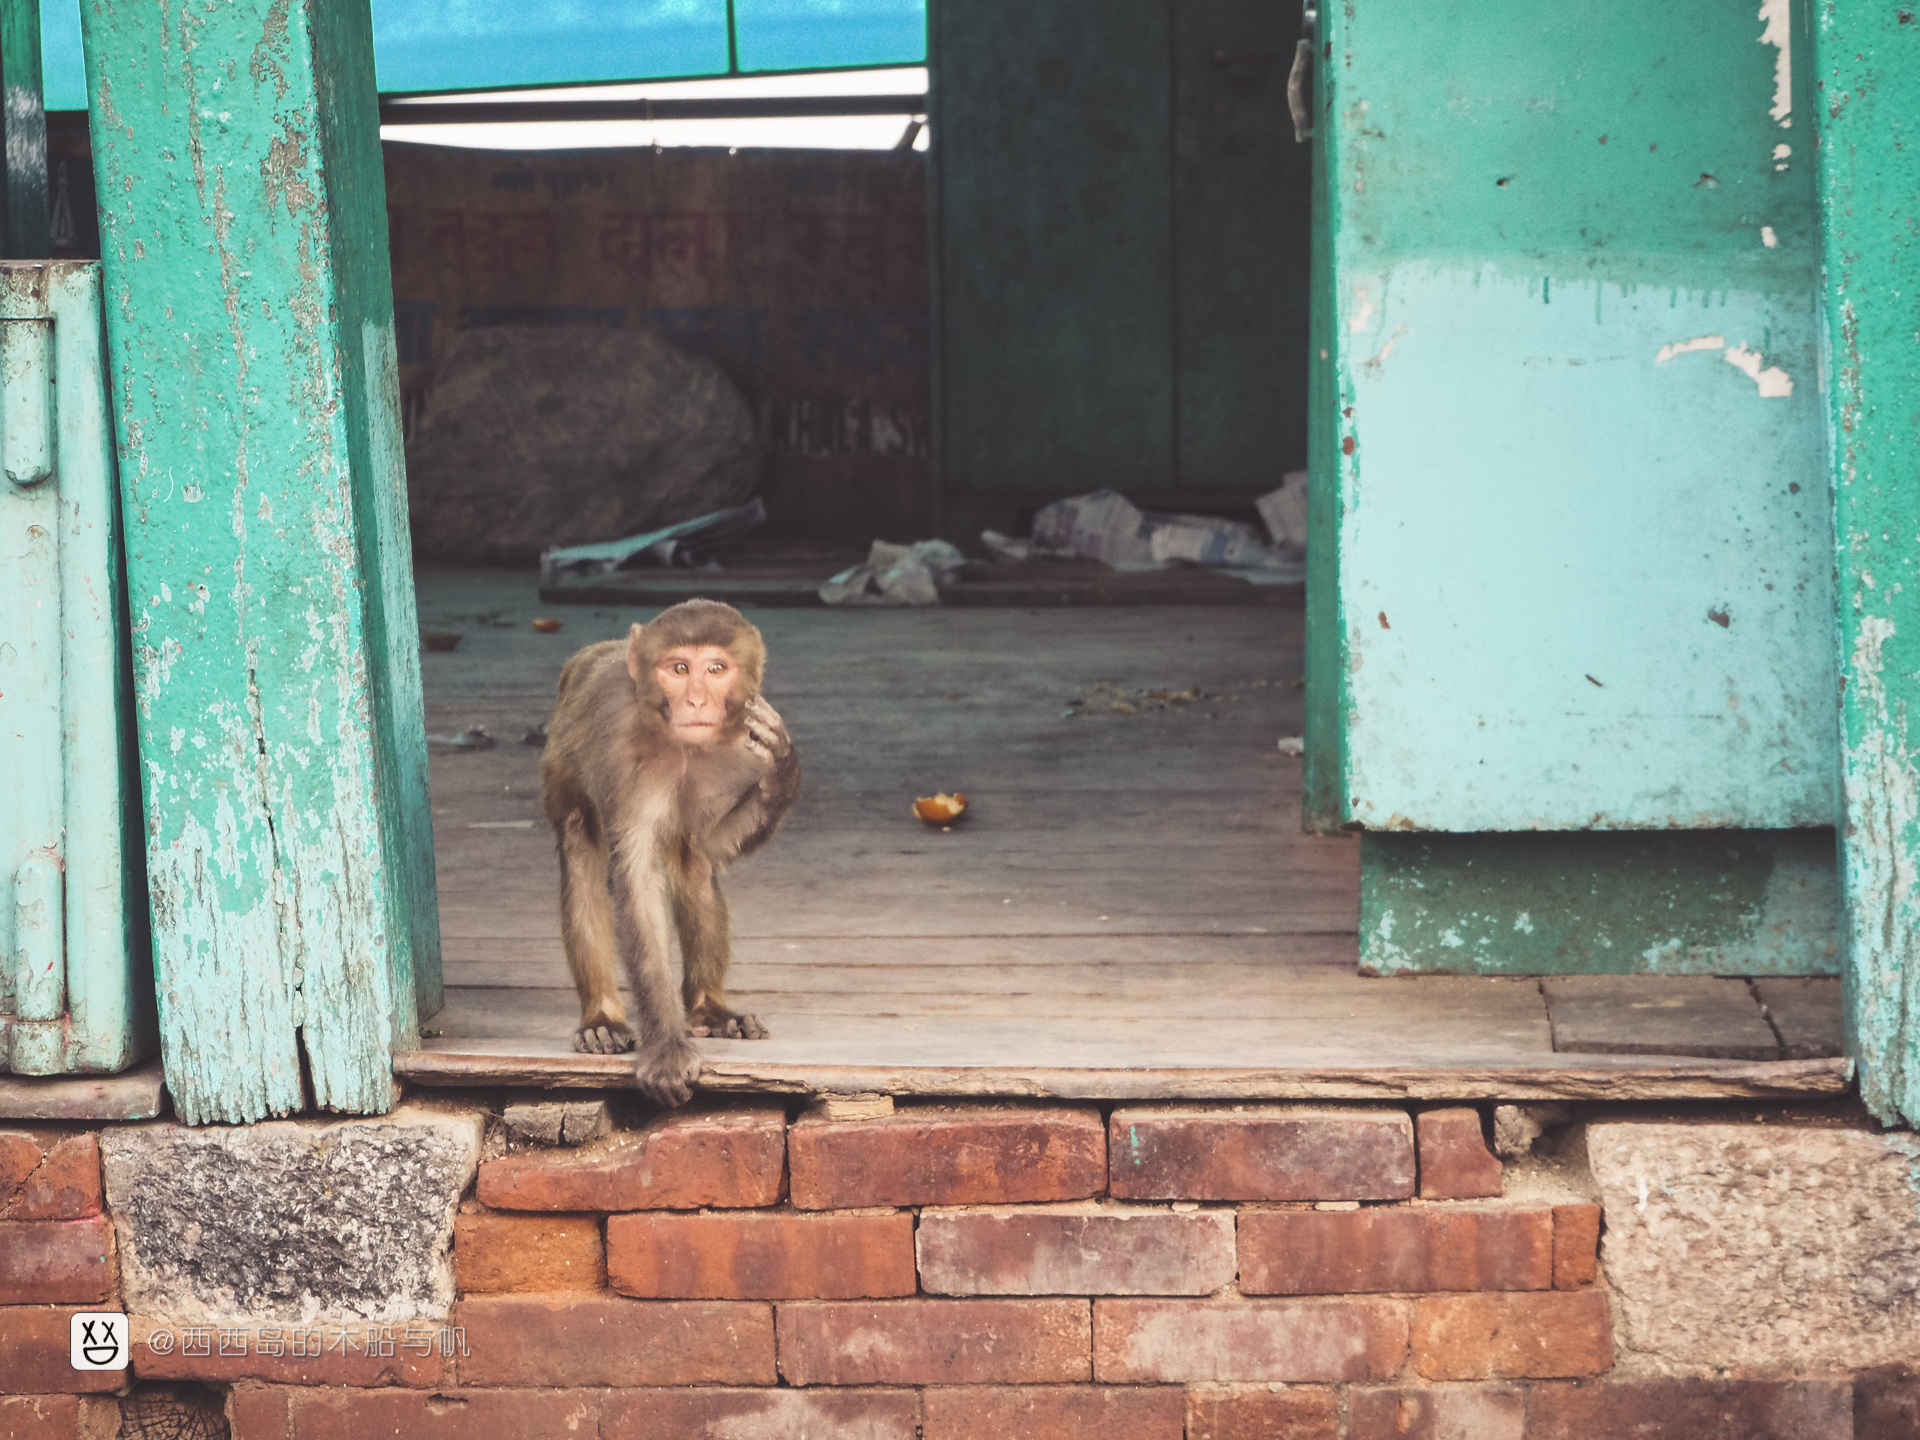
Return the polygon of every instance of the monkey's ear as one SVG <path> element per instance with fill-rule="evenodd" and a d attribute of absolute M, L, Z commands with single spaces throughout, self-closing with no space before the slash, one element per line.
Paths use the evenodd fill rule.
<path fill-rule="evenodd" d="M 637 685 L 641 682 L 643 671 L 644 627 L 636 622 L 631 627 L 627 649 L 626 666 L 631 680 Z"/>

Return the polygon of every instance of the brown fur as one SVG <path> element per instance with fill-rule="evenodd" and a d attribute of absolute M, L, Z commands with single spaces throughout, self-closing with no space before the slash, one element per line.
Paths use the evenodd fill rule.
<path fill-rule="evenodd" d="M 604 641 L 578 651 L 563 667 L 541 770 L 543 808 L 554 829 L 562 873 L 562 935 L 582 1009 L 576 1049 L 605 1052 L 637 1047 L 636 1084 L 662 1104 L 679 1104 L 689 1098 L 700 1063 L 688 1034 L 763 1039 L 767 1032 L 756 1018 L 728 1009 L 724 988 L 731 955 L 729 913 L 717 879 L 727 864 L 765 843 L 798 793 L 799 767 L 783 721 L 759 696 L 766 651 L 760 633 L 729 605 L 697 599 L 672 607 L 621 641 Z M 717 738 L 703 746 L 684 743 L 671 730 L 668 698 L 655 679 L 655 665 L 669 649 L 710 645 L 725 648 L 737 673 Z M 639 1018 L 638 1034 L 626 1019 L 615 977 L 615 955 L 624 962 Z M 682 985 L 673 987 L 674 952 L 682 959 Z"/>

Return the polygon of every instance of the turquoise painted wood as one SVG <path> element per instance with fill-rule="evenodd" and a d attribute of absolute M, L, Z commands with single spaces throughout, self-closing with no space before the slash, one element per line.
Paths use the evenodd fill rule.
<path fill-rule="evenodd" d="M 99 266 L 80 262 L 0 264 L 0 609 L 0 1071 L 37 1075 L 118 1071 L 150 1054 L 156 1044 L 142 861 L 117 495 L 103 368 Z"/>
<path fill-rule="evenodd" d="M 1834 975 L 1840 972 L 1839 890 L 1831 829 L 1768 831 L 1683 830 L 1465 834 L 1366 832 L 1361 835 L 1360 969 L 1369 974 L 1557 975 L 1561 974 Z"/>
<path fill-rule="evenodd" d="M 1818 826 L 1835 820 L 1831 554 L 1818 319 L 1807 12 L 1801 4 L 1545 7 L 1519 0 L 1358 0 L 1327 10 L 1323 73 L 1331 234 L 1331 409 L 1337 429 L 1339 795 L 1334 821 L 1377 829 L 1466 831 Z"/>
<path fill-rule="evenodd" d="M 1818 136 L 1828 357 L 1833 383 L 1828 395 L 1839 588 L 1837 651 L 1842 676 L 1844 947 L 1850 1052 L 1859 1060 L 1862 1099 L 1882 1122 L 1920 1123 L 1920 733 L 1920 450 L 1920 166 L 1920 24 L 1910 10 L 1855 0 L 1824 0 L 1817 15 Z"/>
<path fill-rule="evenodd" d="M 160 1025 L 168 1085 L 184 1121 L 247 1121 L 305 1106 L 378 1113 L 392 1105 L 390 1050 L 417 1042 L 416 979 L 427 1008 L 438 1002 L 438 945 L 375 86 L 366 0 L 216 0 L 183 8 L 85 1 L 82 14 L 106 278 L 108 347 L 125 514 Z"/>
<path fill-rule="evenodd" d="M 40 259 L 50 254 L 48 172 L 42 82 L 40 0 L 0 0 L 0 124 L 4 124 L 4 145 L 0 148 L 0 252 L 9 258 Z"/>

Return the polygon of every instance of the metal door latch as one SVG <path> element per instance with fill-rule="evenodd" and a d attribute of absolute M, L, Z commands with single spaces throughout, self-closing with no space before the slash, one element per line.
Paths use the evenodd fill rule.
<path fill-rule="evenodd" d="M 1287 98 L 1295 133 L 1296 143 L 1306 143 L 1313 135 L 1312 119 L 1307 93 L 1312 71 L 1317 11 L 1309 6 L 1303 12 L 1302 36 L 1297 42 L 1287 84 Z"/>

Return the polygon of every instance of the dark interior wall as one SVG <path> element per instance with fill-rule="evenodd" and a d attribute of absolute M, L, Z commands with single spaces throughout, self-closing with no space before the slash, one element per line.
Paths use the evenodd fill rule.
<path fill-rule="evenodd" d="M 1111 485 L 1143 504 L 1232 511 L 1305 464 L 1311 153 L 1294 139 L 1284 91 L 1300 20 L 1299 5 L 1258 0 L 1060 0 L 1040 7 L 1021 0 L 934 0 L 929 11 L 933 71 L 937 468 L 943 532 L 964 539 L 983 523 L 1003 525 L 1051 496 Z"/>
<path fill-rule="evenodd" d="M 741 549 L 863 553 L 871 538 L 918 539 L 930 533 L 926 159 L 916 152 L 680 149 L 496 152 L 388 143 L 385 158 L 403 403 L 409 423 L 431 391 L 434 359 L 457 329 L 500 324 L 659 326 L 680 344 L 716 359 L 757 412 L 767 453 L 763 489 L 770 522 Z M 48 118 L 53 254 L 60 258 L 96 258 L 100 248 L 85 113 L 53 112 Z"/>
<path fill-rule="evenodd" d="M 403 401 L 410 417 L 431 391 L 434 360 L 455 330 L 487 325 L 652 326 L 720 363 L 758 414 L 768 453 L 763 491 L 771 517 L 755 548 L 862 550 L 875 535 L 906 541 L 930 533 L 925 166 L 915 152 L 661 149 L 492 152 L 389 143 L 386 170 Z"/>

